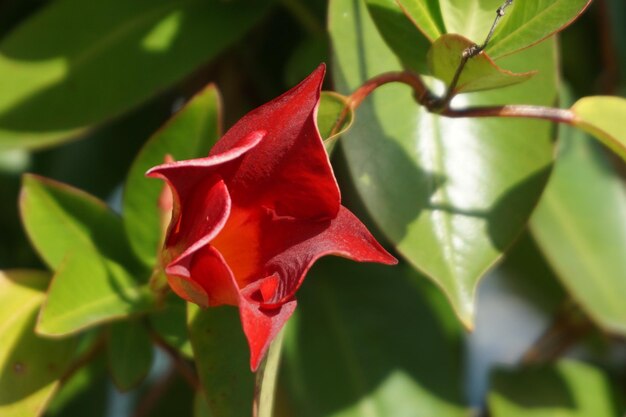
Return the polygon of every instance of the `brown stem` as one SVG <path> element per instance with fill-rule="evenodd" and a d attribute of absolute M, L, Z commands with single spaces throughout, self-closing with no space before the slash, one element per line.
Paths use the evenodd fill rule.
<path fill-rule="evenodd" d="M 149 416 L 163 395 L 165 394 L 172 383 L 176 374 L 175 366 L 170 366 L 166 372 L 151 388 L 141 401 L 133 413 L 133 417 L 144 417 Z"/>
<path fill-rule="evenodd" d="M 151 337 L 155 344 L 165 351 L 171 359 L 174 367 L 179 373 L 194 390 L 198 390 L 202 387 L 195 372 L 184 357 L 181 356 L 179 352 L 164 340 L 155 332 L 151 330 Z"/>
<path fill-rule="evenodd" d="M 454 118 L 462 118 L 466 117 L 475 118 L 493 117 L 522 118 L 540 119 L 555 122 L 573 125 L 577 122 L 577 117 L 573 112 L 567 109 L 561 109 L 548 107 L 529 105 L 505 105 L 501 106 L 481 107 L 471 107 L 463 109 L 455 109 L 447 108 L 439 113 L 444 116 Z"/>
<path fill-rule="evenodd" d="M 476 107 L 457 109 L 450 108 L 446 102 L 447 96 L 442 98 L 434 96 L 432 92 L 425 85 L 420 76 L 408 71 L 402 72 L 392 72 L 384 73 L 367 81 L 348 98 L 348 103 L 331 132 L 331 136 L 337 133 L 344 122 L 350 110 L 355 110 L 374 90 L 383 85 L 395 82 L 399 82 L 410 86 L 413 90 L 416 101 L 432 112 L 451 118 L 477 118 L 496 117 L 540 119 L 560 123 L 575 125 L 578 120 L 576 115 L 568 109 L 563 109 L 531 105 L 511 105 Z"/>
<path fill-rule="evenodd" d="M 408 71 L 397 72 L 387 72 L 374 77 L 368 80 L 349 96 L 347 105 L 338 119 L 331 131 L 330 136 L 332 136 L 339 132 L 340 128 L 344 123 L 350 111 L 353 111 L 360 106 L 363 101 L 377 88 L 389 83 L 398 82 L 408 85 L 413 89 L 415 98 L 420 104 L 431 106 L 430 103 L 434 101 L 435 97 L 426 86 L 419 75 L 413 73 Z"/>
<path fill-rule="evenodd" d="M 568 301 L 555 316 L 551 324 L 546 330 L 526 352 L 521 359 L 521 363 L 525 365 L 538 364 L 544 363 L 555 360 L 561 356 L 593 329 L 592 323 L 579 311 L 577 306 Z"/>
<path fill-rule="evenodd" d="M 103 351 L 105 347 L 106 341 L 104 334 L 100 334 L 98 338 L 90 348 L 70 366 L 60 379 L 61 386 L 68 381 L 76 372 L 85 366 L 93 360 L 97 355 Z"/>

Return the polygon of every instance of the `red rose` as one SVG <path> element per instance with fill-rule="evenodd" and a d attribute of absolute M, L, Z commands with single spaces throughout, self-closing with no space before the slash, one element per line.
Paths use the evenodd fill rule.
<path fill-rule="evenodd" d="M 393 264 L 398 262 L 383 249 L 354 215 L 341 205 L 339 189 L 315 121 L 325 69 L 322 64 L 305 80 L 283 95 L 247 114 L 228 131 L 205 158 L 163 164 L 150 170 L 147 175 L 167 180 L 174 197 L 172 217 L 164 244 L 163 257 L 170 286 L 182 298 L 205 307 L 226 304 L 238 306 L 243 327 L 251 352 L 251 369 L 256 370 L 270 343 L 296 308 L 295 294 L 312 264 L 323 255 L 337 255 L 355 260 Z"/>

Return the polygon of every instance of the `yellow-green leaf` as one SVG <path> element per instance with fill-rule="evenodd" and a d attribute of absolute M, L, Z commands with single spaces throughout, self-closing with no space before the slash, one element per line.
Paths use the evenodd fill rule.
<path fill-rule="evenodd" d="M 626 162 L 626 99 L 618 97 L 608 96 L 594 96 L 581 99 L 574 104 L 571 109 L 574 113 L 576 117 L 574 125 L 583 130 L 591 134 L 624 160 Z"/>
<path fill-rule="evenodd" d="M 34 417 L 42 415 L 48 402 L 59 386 L 59 380 L 66 370 L 71 361 L 76 344 L 74 339 L 52 340 L 38 336 L 33 332 L 38 310 L 45 296 L 44 292 L 49 282 L 49 274 L 41 271 L 14 270 L 0 272 L 0 345 L 0 415 L 4 417 Z"/>

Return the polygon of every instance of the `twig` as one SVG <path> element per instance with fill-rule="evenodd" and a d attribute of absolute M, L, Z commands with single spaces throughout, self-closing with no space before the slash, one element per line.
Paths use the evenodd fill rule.
<path fill-rule="evenodd" d="M 178 372 L 194 390 L 198 390 L 202 387 L 195 372 L 184 357 L 181 356 L 179 352 L 168 344 L 162 337 L 152 330 L 150 331 L 151 337 L 155 344 L 165 351 L 172 361 L 173 365 Z"/>
<path fill-rule="evenodd" d="M 350 111 L 354 111 L 374 90 L 383 85 L 395 82 L 399 82 L 408 85 L 413 89 L 415 98 L 418 102 L 424 105 L 434 102 L 436 98 L 426 86 L 420 76 L 408 71 L 396 72 L 387 72 L 374 77 L 368 80 L 363 84 L 348 97 L 348 102 L 331 131 L 330 136 L 332 136 L 339 132 L 347 117 Z"/>
<path fill-rule="evenodd" d="M 556 314 L 551 324 L 545 331 L 526 352 L 521 359 L 521 363 L 525 365 L 546 363 L 555 360 L 561 356 L 593 328 L 592 324 L 578 309 L 571 301 L 567 301 L 565 305 Z"/>
<path fill-rule="evenodd" d="M 133 414 L 133 417 L 143 417 L 148 416 L 157 404 L 159 400 L 168 389 L 174 380 L 176 373 L 176 368 L 172 365 L 168 369 L 166 373 L 152 386 L 148 393 L 144 396 Z"/>
<path fill-rule="evenodd" d="M 468 61 L 481 53 L 485 50 L 494 34 L 496 28 L 500 21 L 504 16 L 507 8 L 512 5 L 514 0 L 506 0 L 496 11 L 496 16 L 489 32 L 482 45 L 475 44 L 465 49 L 462 53 L 460 62 L 456 70 L 453 78 L 443 98 L 437 102 L 437 108 L 446 108 L 456 93 L 456 88 L 462 73 Z"/>
<path fill-rule="evenodd" d="M 61 386 L 68 381 L 75 373 L 94 359 L 97 355 L 103 351 L 106 344 L 106 339 L 103 332 L 101 333 L 93 344 L 87 352 L 86 352 L 80 357 L 68 368 L 60 379 Z"/>
<path fill-rule="evenodd" d="M 540 119 L 560 123 L 574 125 L 577 121 L 577 117 L 573 112 L 567 109 L 563 109 L 540 106 L 528 105 L 504 105 L 502 106 L 476 107 L 471 107 L 463 109 L 455 109 L 447 108 L 440 112 L 441 115 L 453 118 L 462 118 L 466 117 L 475 118 L 495 117 Z"/>

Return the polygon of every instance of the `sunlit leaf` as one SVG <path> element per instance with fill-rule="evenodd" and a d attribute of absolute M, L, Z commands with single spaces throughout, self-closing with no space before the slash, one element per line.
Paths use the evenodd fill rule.
<path fill-rule="evenodd" d="M 531 78 L 536 72 L 515 73 L 501 68 L 484 52 L 467 61 L 459 78 L 454 93 L 478 91 L 499 88 L 521 83 Z M 463 52 L 474 44 L 471 41 L 459 35 L 449 34 L 438 38 L 432 45 L 428 53 L 428 63 L 431 75 L 443 81 L 449 87 L 462 60 Z"/>
<path fill-rule="evenodd" d="M 91 250 L 85 249 L 69 253 L 57 270 L 50 285 L 47 298 L 42 308 L 37 326 L 37 333 L 52 336 L 64 336 L 104 322 L 127 317 L 154 309 L 154 296 L 146 284 L 142 285 L 119 264 L 111 260 L 103 258 Z"/>
<path fill-rule="evenodd" d="M 626 294 L 626 258 L 623 253 L 626 246 L 626 191 L 623 182 L 595 144 L 582 133 L 571 127 L 561 129 L 561 151 L 551 180 L 531 220 L 532 231 L 539 245 L 565 287 L 597 323 L 609 330 L 626 335 L 626 305 L 623 301 Z"/>
<path fill-rule="evenodd" d="M 405 13 L 407 18 L 432 42 L 445 33 L 445 27 L 442 18 L 438 0 L 397 0 L 397 2 Z"/>
<path fill-rule="evenodd" d="M 0 272 L 0 334 L 2 338 L 0 345 L 0 414 L 4 417 L 34 417 L 42 414 L 46 405 L 59 386 L 59 380 L 70 364 L 76 344 L 74 339 L 52 340 L 43 338 L 33 333 L 38 309 L 45 296 L 44 292 L 49 282 L 49 274 L 37 271 L 13 270 Z"/>
<path fill-rule="evenodd" d="M 522 231 L 547 181 L 553 153 L 551 125 L 543 121 L 483 119 L 448 119 L 429 113 L 416 104 L 411 89 L 403 85 L 388 85 L 373 94 L 356 110 L 354 126 L 341 139 L 350 173 L 360 196 L 373 219 L 397 249 L 410 263 L 433 279 L 447 296 L 462 322 L 468 327 L 473 325 L 475 291 L 480 278 L 502 255 Z M 338 90 L 344 93 L 351 92 L 372 76 L 400 69 L 402 65 L 381 39 L 361 2 L 335 0 L 331 5 L 330 26 L 335 54 L 333 76 Z M 556 67 L 554 42 L 547 42 L 501 61 L 502 66 L 518 71 L 540 70 L 536 76 L 522 85 L 456 97 L 453 105 L 458 107 L 510 103 L 552 105 L 556 96 Z"/>
<path fill-rule="evenodd" d="M 591 4 L 591 0 L 535 0 L 533 1 L 515 1 L 511 8 L 507 9 L 507 13 L 497 28 L 491 41 L 487 51 L 495 60 L 535 44 L 557 32 L 561 31 L 575 20 Z M 503 0 L 493 0 L 494 6 L 492 10 L 491 20 L 495 17 L 495 10 Z M 476 5 L 478 0 L 464 1 Z M 480 37 L 474 42 L 483 42 Z M 451 2 L 459 4 L 459 0 Z M 486 36 L 486 32 L 481 36 Z"/>
<path fill-rule="evenodd" d="M 604 96 L 596 96 L 592 97 L 586 97 L 576 102 L 571 109 L 577 118 L 573 124 L 591 134 L 624 160 L 626 162 L 626 128 L 623 126 L 626 119 L 626 99 L 620 97 Z"/>
<path fill-rule="evenodd" d="M 60 0 L 51 2 L 9 34 L 0 45 L 0 147 L 41 147 L 73 138 L 138 105 L 181 79 L 228 47 L 264 16 L 269 0 L 239 0 L 231 1 L 207 0 L 101 0 L 95 1 Z"/>

